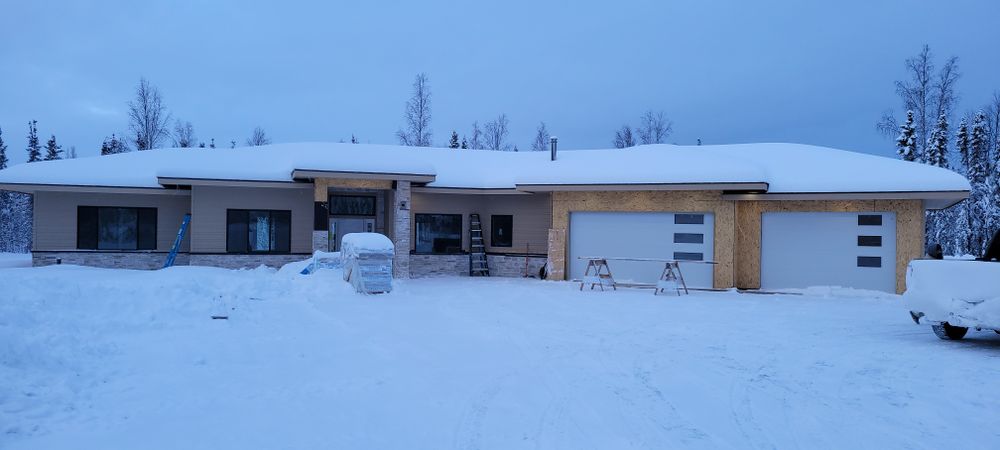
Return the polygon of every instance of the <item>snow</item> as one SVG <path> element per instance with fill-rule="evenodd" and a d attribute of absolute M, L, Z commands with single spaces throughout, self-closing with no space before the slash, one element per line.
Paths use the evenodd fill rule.
<path fill-rule="evenodd" d="M 32 257 L 30 253 L 8 253 L 0 252 L 0 268 L 25 267 L 30 267 L 32 264 Z"/>
<path fill-rule="evenodd" d="M 549 152 L 508 152 L 355 144 L 299 143 L 232 149 L 163 149 L 106 156 L 17 165 L 0 172 L 0 183 L 27 183 L 160 188 L 156 177 L 195 178 L 290 182 L 293 170 L 315 170 L 436 175 L 430 187 L 473 188 L 514 188 L 519 184 L 737 183 L 768 183 L 770 193 L 969 191 L 969 182 L 959 174 L 940 168 L 866 154 L 807 145 L 774 143 L 703 146 L 651 145 L 620 149 L 560 151 L 556 161 L 549 161 Z"/>
<path fill-rule="evenodd" d="M 306 276 L 266 269 L 236 271 L 180 266 L 154 272 L 60 266 L 0 270 L 0 447 L 7 449 L 46 448 L 380 448 L 604 449 L 609 448 L 985 448 L 998 441 L 1000 359 L 996 358 L 1000 335 L 973 332 L 962 342 L 945 342 L 912 323 L 898 297 L 823 289 L 798 295 L 760 295 L 704 291 L 681 297 L 653 296 L 649 290 L 577 291 L 577 284 L 521 279 L 439 278 L 398 281 L 393 294 L 360 296 L 331 269 Z M 226 313 L 230 320 L 210 320 L 217 313 Z"/>
<path fill-rule="evenodd" d="M 344 259 L 354 258 L 363 253 L 392 254 L 394 249 L 394 245 L 390 239 L 384 235 L 379 233 L 348 233 L 342 237 L 342 251 Z"/>
<path fill-rule="evenodd" d="M 907 291 L 903 294 L 906 304 L 910 311 L 924 314 L 922 322 L 947 322 L 955 326 L 976 327 L 1000 330 L 1000 263 L 950 259 L 948 260 L 916 260 L 911 262 L 907 274 Z"/>

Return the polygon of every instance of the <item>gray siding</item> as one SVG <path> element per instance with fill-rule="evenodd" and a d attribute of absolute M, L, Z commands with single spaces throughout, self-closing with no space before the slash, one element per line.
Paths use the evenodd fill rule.
<path fill-rule="evenodd" d="M 33 244 L 33 251 L 77 251 L 77 206 L 133 207 L 157 207 L 157 228 L 156 251 L 167 252 L 173 244 L 184 215 L 190 212 L 191 198 L 186 195 L 82 193 L 74 192 L 42 192 L 34 193 Z M 181 251 L 189 251 L 190 233 L 182 244 Z"/>
<path fill-rule="evenodd" d="M 426 213 L 437 214 L 462 214 L 463 221 L 462 245 L 464 250 L 469 251 L 469 213 L 480 213 L 487 252 L 500 253 L 526 253 L 530 244 L 530 253 L 543 254 L 547 252 L 548 230 L 552 223 L 550 195 L 546 194 L 523 195 L 505 194 L 445 194 L 413 193 L 411 200 L 411 224 L 416 214 Z M 492 247 L 490 236 L 490 215 L 513 215 L 513 247 Z M 411 242 L 411 250 L 415 248 Z"/>
<path fill-rule="evenodd" d="M 193 186 L 192 193 L 191 253 L 226 253 L 226 217 L 227 209 L 291 210 L 291 253 L 312 253 L 313 205 L 313 194 L 312 185 L 304 185 L 308 188 L 258 188 Z"/>

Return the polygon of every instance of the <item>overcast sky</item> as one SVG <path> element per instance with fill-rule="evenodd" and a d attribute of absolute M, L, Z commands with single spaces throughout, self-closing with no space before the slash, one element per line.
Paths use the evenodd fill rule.
<path fill-rule="evenodd" d="M 432 84 L 433 142 L 444 146 L 453 129 L 466 134 L 475 119 L 482 123 L 505 111 L 511 122 L 513 143 L 528 148 L 538 122 L 544 120 L 563 148 L 609 148 L 615 129 L 625 123 L 636 124 L 644 109 L 664 110 L 674 122 L 674 143 L 801 142 L 889 155 L 893 144 L 876 133 L 873 124 L 885 108 L 899 109 L 892 82 L 904 76 L 902 61 L 928 43 L 940 60 L 949 55 L 960 56 L 962 111 L 984 104 L 1000 86 L 1000 2 L 992 0 L 935 2 L 862 0 L 814 1 L 668 1 L 540 2 L 534 1 L 472 2 L 212 1 L 36 1 L 6 3 L 0 16 L 0 123 L 12 162 L 23 162 L 27 121 L 35 118 L 44 141 L 53 132 L 66 149 L 74 144 L 82 157 L 97 154 L 103 137 L 127 130 L 126 103 L 141 75 L 158 86 L 173 117 L 192 121 L 199 140 L 243 141 L 258 124 L 277 142 L 348 140 L 353 132 L 362 142 L 393 143 L 414 74 L 426 71 Z"/>

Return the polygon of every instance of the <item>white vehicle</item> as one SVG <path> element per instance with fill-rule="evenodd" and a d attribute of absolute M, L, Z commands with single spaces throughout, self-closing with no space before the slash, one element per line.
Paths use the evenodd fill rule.
<path fill-rule="evenodd" d="M 930 324 L 935 334 L 941 339 L 950 340 L 963 339 L 970 328 L 1000 332 L 1000 241 L 998 232 L 991 241 L 985 256 L 976 260 L 954 260 L 928 259 L 911 261 L 907 271 L 907 289 L 903 296 L 912 318 L 917 324 Z"/>

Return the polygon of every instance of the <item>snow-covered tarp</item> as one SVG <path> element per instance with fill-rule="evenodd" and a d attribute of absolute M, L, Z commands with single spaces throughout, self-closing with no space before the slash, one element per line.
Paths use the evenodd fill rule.
<path fill-rule="evenodd" d="M 906 307 L 912 312 L 922 316 L 921 322 L 936 323 L 945 322 L 957 326 L 1000 330 L 1000 263 L 994 262 L 951 260 L 915 260 L 910 263 L 907 273 L 907 289 L 903 296 Z"/>
<path fill-rule="evenodd" d="M 388 237 L 378 233 L 350 233 L 343 236 L 341 247 L 341 255 L 343 263 L 344 280 L 350 282 L 358 292 L 369 293 L 382 293 L 391 291 L 392 273 L 392 261 L 394 253 L 394 245 Z"/>
<path fill-rule="evenodd" d="M 767 193 L 811 193 L 968 191 L 970 185 L 961 175 L 945 169 L 868 154 L 800 144 L 768 143 L 705 146 L 647 145 L 624 149 L 561 150 L 556 161 L 550 161 L 549 152 L 511 152 L 353 144 L 315 143 L 296 143 L 232 149 L 162 149 L 105 156 L 16 165 L 0 172 L 0 183 L 133 187 L 160 188 L 158 177 L 230 180 L 290 182 L 294 170 L 406 174 L 436 177 L 428 187 L 513 189 L 519 185 L 574 184 L 625 184 L 768 183 Z"/>

